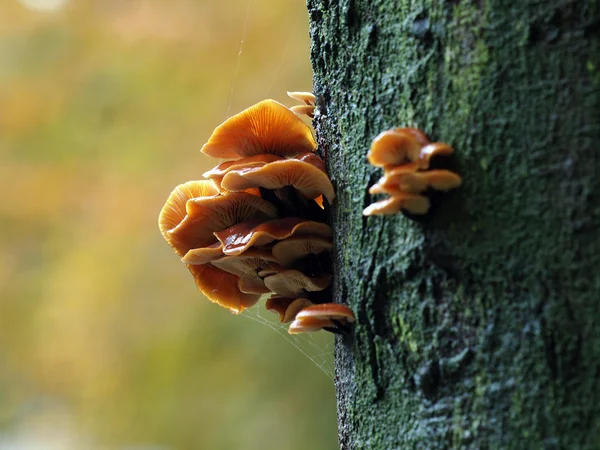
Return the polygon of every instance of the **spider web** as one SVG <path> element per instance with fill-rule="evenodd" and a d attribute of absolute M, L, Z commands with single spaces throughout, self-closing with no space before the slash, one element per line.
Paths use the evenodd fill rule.
<path fill-rule="evenodd" d="M 303 333 L 294 335 L 290 335 L 287 330 L 289 324 L 283 324 L 278 321 L 278 315 L 262 310 L 262 300 L 259 304 L 243 311 L 240 316 L 261 324 L 269 328 L 283 338 L 299 352 L 307 358 L 319 368 L 327 377 L 333 381 L 334 377 L 333 351 L 334 347 L 334 339 L 333 334 L 324 331 L 320 331 L 315 333 Z"/>

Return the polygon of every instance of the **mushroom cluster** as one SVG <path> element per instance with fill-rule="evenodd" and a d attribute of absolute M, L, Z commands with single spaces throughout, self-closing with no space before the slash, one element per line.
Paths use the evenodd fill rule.
<path fill-rule="evenodd" d="M 389 194 L 388 198 L 376 202 L 364 209 L 363 215 L 384 215 L 395 214 L 402 210 L 412 214 L 419 215 L 426 214 L 429 210 L 431 205 L 428 193 L 432 191 L 446 191 L 459 187 L 462 181 L 459 175 L 449 170 L 443 169 L 435 169 L 433 162 L 437 157 L 447 157 L 453 154 L 453 149 L 447 144 L 439 142 L 431 143 L 425 134 L 414 128 L 397 128 L 380 133 L 373 141 L 367 157 L 370 163 L 375 166 L 384 168 L 384 176 L 368 190 L 370 194 Z"/>
<path fill-rule="evenodd" d="M 324 329 L 335 332 L 343 331 L 353 319 L 352 311 L 345 306 L 325 302 L 330 298 L 332 230 L 325 222 L 324 207 L 334 201 L 335 194 L 323 161 L 315 152 L 316 144 L 311 129 L 289 108 L 273 100 L 265 100 L 230 118 L 216 128 L 201 151 L 206 155 L 227 160 L 204 174 L 205 180 L 191 181 L 178 186 L 171 193 L 159 216 L 159 230 L 191 272 L 199 289 L 207 298 L 237 314 L 257 303 L 264 294 L 272 294 L 267 303 L 267 309 L 279 314 L 281 322 L 292 322 L 299 312 L 318 304 L 321 315 L 290 329 L 290 333 Z M 312 114 L 315 99 L 309 93 L 299 98 L 311 109 L 303 108 L 297 114 Z M 293 93 L 296 99 L 302 93 Z"/>

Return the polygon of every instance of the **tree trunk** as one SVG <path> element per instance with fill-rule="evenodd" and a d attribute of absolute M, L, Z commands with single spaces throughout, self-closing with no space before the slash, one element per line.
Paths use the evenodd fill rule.
<path fill-rule="evenodd" d="M 600 153 L 600 14 L 598 1 L 538 0 L 441 1 L 409 0 L 308 0 L 315 90 L 319 104 L 314 126 L 338 195 L 330 217 L 335 231 L 334 300 L 352 306 L 358 320 L 352 333 L 336 342 L 336 376 L 341 449 L 552 448 L 600 448 Z M 420 223 L 401 215 L 364 218 L 360 213 L 372 200 L 366 189 L 381 176 L 381 171 L 368 165 L 365 157 L 372 139 L 383 130 L 400 126 L 420 127 L 433 141 L 444 141 L 454 146 L 456 167 L 465 184 L 446 197 L 429 220 Z"/>

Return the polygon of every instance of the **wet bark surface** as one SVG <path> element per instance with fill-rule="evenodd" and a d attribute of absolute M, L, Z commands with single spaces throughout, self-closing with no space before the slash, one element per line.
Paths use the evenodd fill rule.
<path fill-rule="evenodd" d="M 600 8 L 597 1 L 508 1 L 308 0 L 315 91 L 319 104 L 314 127 L 338 196 L 330 217 L 335 231 L 334 300 L 351 305 L 358 319 L 352 334 L 336 341 L 336 373 L 340 444 L 342 449 L 553 448 L 600 448 L 600 422 L 600 132 Z M 360 213 L 373 199 L 366 190 L 382 175 L 380 170 L 368 165 L 365 157 L 372 139 L 383 130 L 400 126 L 420 127 L 433 141 L 444 141 L 456 148 L 455 165 L 465 184 L 444 198 L 428 220 L 417 222 L 401 215 L 365 218 Z"/>

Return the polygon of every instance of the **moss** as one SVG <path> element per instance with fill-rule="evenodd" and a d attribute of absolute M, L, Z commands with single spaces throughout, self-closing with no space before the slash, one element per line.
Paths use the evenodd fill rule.
<path fill-rule="evenodd" d="M 595 448 L 600 438 L 600 273 L 596 270 L 600 261 L 600 162 L 595 145 L 600 137 L 600 95 L 597 82 L 600 57 L 599 12 L 595 2 L 475 1 L 309 0 L 315 92 L 321 101 L 315 123 L 320 147 L 327 150 L 329 170 L 338 194 L 331 218 L 335 231 L 335 300 L 348 303 L 355 311 L 359 322 L 352 337 L 338 340 L 336 352 L 341 447 L 350 448 Z M 456 148 L 456 165 L 464 180 L 463 188 L 447 197 L 429 222 L 417 223 L 400 216 L 363 218 L 360 211 L 372 201 L 365 189 L 379 177 L 379 171 L 366 164 L 365 156 L 372 137 L 393 126 L 415 126 Z"/>

